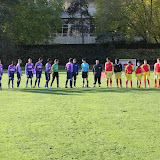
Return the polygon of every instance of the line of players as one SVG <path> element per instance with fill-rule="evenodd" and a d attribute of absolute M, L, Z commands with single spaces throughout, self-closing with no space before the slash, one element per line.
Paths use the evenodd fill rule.
<path fill-rule="evenodd" d="M 120 82 L 120 87 L 122 87 L 122 81 L 121 77 L 122 73 L 122 64 L 120 63 L 118 57 L 115 61 L 114 65 L 109 58 L 106 59 L 105 68 L 105 75 L 107 80 L 106 81 L 107 89 L 109 86 L 109 81 L 110 83 L 110 87 L 112 87 L 112 80 L 113 72 L 115 75 L 116 83 L 118 88 Z M 31 58 L 29 58 L 27 64 L 26 62 L 25 70 L 26 76 L 27 74 L 26 87 L 24 88 L 27 88 L 29 79 L 30 79 L 30 84 L 32 89 L 32 82 L 33 74 L 36 74 L 36 79 L 33 88 L 35 88 L 38 81 L 38 88 L 40 88 L 40 83 L 43 67 L 43 63 L 42 65 L 43 59 L 39 57 L 39 61 L 34 65 Z M 148 84 L 148 88 L 150 88 L 150 83 L 149 79 L 150 73 L 150 66 L 151 65 L 147 64 L 147 60 L 144 60 L 144 65 L 143 63 L 142 67 L 139 61 L 137 62 L 137 66 L 135 70 L 135 74 L 137 81 L 137 88 L 141 88 L 141 80 L 143 76 L 144 82 L 144 87 L 145 89 L 147 82 Z M 49 88 L 50 75 L 52 74 L 52 80 L 50 85 L 50 89 L 51 88 L 56 77 L 57 81 L 57 88 L 59 88 L 59 77 L 58 66 L 59 60 L 57 59 L 54 60 L 54 63 L 51 67 L 52 60 L 48 59 L 46 64 L 45 67 L 45 73 L 46 81 L 45 88 Z M 79 73 L 79 66 L 76 59 L 74 59 L 70 58 L 68 63 L 66 64 L 65 68 L 67 71 L 67 77 L 66 81 L 65 88 L 67 88 L 68 81 L 70 80 L 70 88 L 76 88 L 76 80 Z M 21 76 L 22 76 L 21 67 L 22 60 L 18 58 L 18 62 L 16 66 L 14 62 L 8 67 L 8 73 L 9 79 L 8 84 L 8 88 L 10 88 L 10 82 L 12 82 L 12 88 L 15 88 L 13 87 L 14 81 L 14 73 L 17 72 L 17 88 L 20 88 Z M 89 76 L 89 64 L 87 63 L 85 58 L 83 58 L 82 61 L 81 67 L 81 71 L 83 82 L 83 87 L 89 87 L 88 74 Z M 94 87 L 96 86 L 97 80 L 100 88 L 101 86 L 101 81 L 102 67 L 99 62 L 99 60 L 96 60 L 96 64 L 94 65 L 92 69 L 94 77 Z M 126 83 L 126 87 L 127 89 L 128 85 L 129 80 L 132 89 L 132 75 L 134 71 L 134 69 L 133 65 L 131 61 L 128 61 L 128 64 L 125 69 Z M 157 58 L 157 62 L 154 67 L 154 70 L 155 88 L 160 88 L 160 58 Z M 3 73 L 3 66 L 0 59 L 0 90 L 2 89 L 1 85 L 1 81 Z M 86 81 L 87 84 L 85 84 L 85 79 Z M 157 79 L 158 81 L 158 87 L 157 84 Z"/>

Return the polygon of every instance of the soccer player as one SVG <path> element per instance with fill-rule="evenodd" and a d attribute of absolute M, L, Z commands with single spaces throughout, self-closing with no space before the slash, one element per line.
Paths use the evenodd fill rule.
<path fill-rule="evenodd" d="M 144 83 L 144 88 L 146 88 L 146 79 L 148 83 L 148 88 L 150 88 L 150 83 L 149 79 L 150 73 L 150 66 L 151 65 L 147 64 L 147 60 L 144 60 L 144 64 L 142 66 L 143 75 Z"/>
<path fill-rule="evenodd" d="M 93 71 L 94 79 L 94 83 L 93 84 L 95 88 L 97 81 L 98 79 L 99 89 L 101 86 L 101 77 L 102 67 L 99 63 L 99 60 L 96 60 L 96 63 L 93 67 L 92 71 Z"/>
<path fill-rule="evenodd" d="M 26 87 L 25 87 L 26 89 L 28 85 L 28 81 L 30 78 L 30 84 L 32 89 L 32 81 L 34 70 L 34 63 L 33 65 L 32 60 L 30 57 L 28 60 L 28 63 L 26 63 L 25 70 L 25 72 L 27 76 Z"/>
<path fill-rule="evenodd" d="M 51 67 L 52 60 L 49 58 L 48 57 L 47 62 L 45 66 L 45 71 L 46 81 L 45 88 L 49 88 L 48 85 L 49 81 L 50 81 Z"/>
<path fill-rule="evenodd" d="M 119 63 L 119 59 L 117 59 L 119 58 L 115 59 L 114 70 L 115 76 L 117 87 L 118 89 L 119 85 L 119 80 L 120 82 L 120 86 L 122 89 L 122 81 L 121 77 L 122 73 L 122 65 L 123 64 Z"/>
<path fill-rule="evenodd" d="M 79 66 L 76 59 L 74 57 L 73 62 L 73 72 L 74 84 L 74 88 L 76 88 L 76 80 L 79 73 Z"/>
<path fill-rule="evenodd" d="M 113 64 L 110 59 L 109 56 L 106 60 L 107 62 L 105 64 L 105 72 L 107 80 L 106 79 L 107 87 L 108 89 L 109 81 L 110 79 L 110 87 L 112 87 L 112 78 L 114 67 L 113 69 Z"/>
<path fill-rule="evenodd" d="M 89 86 L 88 76 L 89 74 L 89 64 L 87 63 L 85 57 L 84 59 L 83 57 L 81 66 L 82 70 L 82 74 L 81 72 L 83 81 L 83 88 L 85 85 L 85 78 L 87 82 L 87 89 Z"/>
<path fill-rule="evenodd" d="M 54 63 L 51 68 L 52 76 L 52 80 L 50 88 L 51 88 L 56 77 L 57 81 L 57 88 L 59 88 L 59 79 L 58 66 L 59 61 L 60 60 L 56 59 L 55 58 Z"/>
<path fill-rule="evenodd" d="M 128 86 L 128 81 L 130 81 L 131 87 L 132 89 L 132 74 L 134 70 L 134 68 L 131 64 L 131 61 L 128 61 L 128 64 L 125 69 L 126 83 L 126 89 Z"/>
<path fill-rule="evenodd" d="M 137 64 L 137 66 L 135 70 L 135 74 L 137 81 L 137 88 L 140 88 L 141 86 L 142 73 L 142 69 L 140 65 L 141 65 L 140 61 L 138 61 Z"/>
<path fill-rule="evenodd" d="M 160 88 L 160 57 L 159 59 L 158 57 L 157 62 L 154 66 L 154 70 L 155 84 L 155 89 L 157 86 L 157 79 L 159 82 L 158 88 Z"/>
<path fill-rule="evenodd" d="M 3 70 L 3 66 L 1 62 L 1 59 L 0 62 L 0 90 L 2 90 L 1 79 L 2 81 Z"/>
<path fill-rule="evenodd" d="M 33 88 L 35 88 L 37 83 L 38 80 L 38 88 L 41 88 L 39 87 L 40 83 L 41 76 L 42 74 L 43 66 L 42 61 L 43 63 L 43 60 L 40 56 L 39 60 L 35 65 L 34 69 L 34 73 L 36 73 L 36 77 L 35 84 Z"/>
<path fill-rule="evenodd" d="M 22 60 L 20 59 L 18 59 L 18 62 L 16 66 L 17 76 L 17 88 L 21 88 L 19 87 L 21 80 L 22 73 L 21 70 L 21 66 L 20 66 L 22 62 Z"/>
<path fill-rule="evenodd" d="M 8 70 L 9 81 L 8 84 L 8 90 L 10 87 L 10 81 L 12 81 L 12 88 L 14 88 L 14 74 L 16 71 L 16 67 L 14 62 L 13 60 L 11 65 L 9 65 Z"/>
<path fill-rule="evenodd" d="M 67 78 L 65 86 L 65 88 L 69 88 L 67 87 L 68 81 L 69 79 L 70 81 L 70 88 L 74 88 L 72 87 L 73 75 L 73 60 L 74 59 L 70 58 L 68 63 L 67 63 L 65 67 L 67 71 Z"/>

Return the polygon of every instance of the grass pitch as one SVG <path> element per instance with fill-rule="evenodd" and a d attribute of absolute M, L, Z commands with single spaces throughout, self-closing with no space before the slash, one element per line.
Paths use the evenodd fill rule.
<path fill-rule="evenodd" d="M 135 89 L 116 88 L 115 81 L 113 78 L 113 88 L 105 89 L 106 83 L 104 78 L 102 81 L 102 89 L 96 88 L 82 88 L 82 83 L 81 76 L 78 77 L 77 85 L 78 89 L 64 89 L 66 75 L 65 72 L 60 72 L 60 89 L 55 88 L 56 84 L 55 81 L 52 89 L 44 89 L 45 79 L 43 74 L 40 89 L 30 89 L 32 88 L 24 89 L 25 86 L 26 76 L 23 76 L 21 85 L 22 89 L 7 89 L 8 78 L 7 73 L 4 74 L 2 82 L 3 89 L 0 93 L 0 160 L 53 160 L 57 159 L 62 160 L 69 160 L 73 159 L 86 160 L 115 160 L 119 159 L 126 160 L 136 160 L 141 159 L 152 160 L 156 160 L 160 159 L 160 89 Z M 89 76 L 90 83 L 90 87 L 92 87 L 93 77 L 91 72 Z M 151 87 L 154 87 L 153 72 L 151 75 Z M 133 75 L 133 87 L 136 87 L 136 81 Z M 123 73 L 123 86 L 125 86 L 125 78 Z"/>

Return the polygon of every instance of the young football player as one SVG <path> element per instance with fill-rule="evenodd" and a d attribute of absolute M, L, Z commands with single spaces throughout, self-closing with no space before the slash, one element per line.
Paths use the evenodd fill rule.
<path fill-rule="evenodd" d="M 18 62 L 16 66 L 17 76 L 17 88 L 21 88 L 19 87 L 20 85 L 22 73 L 21 70 L 21 66 L 20 66 L 22 62 L 22 60 L 20 59 L 18 59 Z"/>
<path fill-rule="evenodd" d="M 154 71 L 155 85 L 155 89 L 157 86 L 157 81 L 158 79 L 158 84 L 159 82 L 158 87 L 159 89 L 160 87 L 160 57 L 159 59 L 158 57 L 157 62 L 154 66 Z"/>
<path fill-rule="evenodd" d="M 2 90 L 1 79 L 2 81 L 3 70 L 3 66 L 1 62 L 1 59 L 0 62 L 0 90 Z"/>
<path fill-rule="evenodd" d="M 56 59 L 55 58 L 54 63 L 51 68 L 52 75 L 52 79 L 50 88 L 51 88 L 56 77 L 57 81 L 57 88 L 59 88 L 59 79 L 58 66 L 59 61 L 60 60 Z"/>
<path fill-rule="evenodd" d="M 126 89 L 128 86 L 128 81 L 130 81 L 131 87 L 132 89 L 132 74 L 134 70 L 134 68 L 131 64 L 131 61 L 128 61 L 128 64 L 125 69 L 126 83 Z"/>
<path fill-rule="evenodd" d="M 10 81 L 12 81 L 12 88 L 14 88 L 14 74 L 16 71 L 16 67 L 14 61 L 12 61 L 12 64 L 8 66 L 8 74 L 9 78 L 8 85 L 8 90 L 10 87 Z"/>
<path fill-rule="evenodd" d="M 147 64 L 147 60 L 144 60 L 144 64 L 142 66 L 143 75 L 144 83 L 144 88 L 146 88 L 146 79 L 148 83 L 148 88 L 150 88 L 150 83 L 149 79 L 150 73 L 150 66 L 151 65 Z"/>
<path fill-rule="evenodd" d="M 94 83 L 93 84 L 95 88 L 97 81 L 98 79 L 99 89 L 101 86 L 101 77 L 102 67 L 99 63 L 99 60 L 96 60 L 96 63 L 93 67 L 92 71 L 93 71 L 94 79 Z"/>
<path fill-rule="evenodd" d="M 30 78 L 30 84 L 32 89 L 32 81 L 34 70 L 34 63 L 33 65 L 32 60 L 30 57 L 28 60 L 28 63 L 26 63 L 25 70 L 25 72 L 27 76 L 26 87 L 25 87 L 26 89 L 28 85 L 28 81 Z"/>
<path fill-rule="evenodd" d="M 70 58 L 68 63 L 67 63 L 65 67 L 67 71 L 67 78 L 65 86 L 65 88 L 69 88 L 67 87 L 68 81 L 69 79 L 70 81 L 70 88 L 74 88 L 72 87 L 73 75 L 73 60 L 74 59 Z"/>
<path fill-rule="evenodd" d="M 76 83 L 77 77 L 79 73 L 79 66 L 76 59 L 74 57 L 73 62 L 73 72 L 74 84 L 74 88 L 76 88 Z"/>
<path fill-rule="evenodd" d="M 45 73 L 46 81 L 45 88 L 49 88 L 48 85 L 49 81 L 50 81 L 51 67 L 52 60 L 49 58 L 48 57 L 47 62 L 45 66 Z"/>
<path fill-rule="evenodd" d="M 112 78 L 114 67 L 113 69 L 113 64 L 110 59 L 109 57 L 107 58 L 106 59 L 107 62 L 105 64 L 105 71 L 106 77 L 107 81 L 106 79 L 107 87 L 108 89 L 109 81 L 110 79 L 110 87 L 112 87 Z"/>
<path fill-rule="evenodd" d="M 135 74 L 137 81 L 137 88 L 140 88 L 141 86 L 142 73 L 142 69 L 140 65 L 141 65 L 140 61 L 138 61 L 137 64 L 137 66 L 135 70 Z"/>
<path fill-rule="evenodd" d="M 89 87 L 88 74 L 89 76 L 89 64 L 87 63 L 85 57 L 84 59 L 83 57 L 81 66 L 82 70 L 82 74 L 81 72 L 83 81 L 83 87 L 85 87 L 85 78 L 87 82 L 87 87 Z"/>
<path fill-rule="evenodd" d="M 36 73 L 36 77 L 35 84 L 33 88 L 35 88 L 37 83 L 38 80 L 38 88 L 41 88 L 39 87 L 40 83 L 41 76 L 42 74 L 43 66 L 42 61 L 43 63 L 43 60 L 40 56 L 39 60 L 35 65 L 34 69 L 34 73 Z"/>
<path fill-rule="evenodd" d="M 122 65 L 123 64 L 119 63 L 119 59 L 117 59 L 119 58 L 115 59 L 114 70 L 115 76 L 117 87 L 118 89 L 119 85 L 119 80 L 120 82 L 120 86 L 122 89 L 122 81 L 121 77 L 122 73 Z"/>

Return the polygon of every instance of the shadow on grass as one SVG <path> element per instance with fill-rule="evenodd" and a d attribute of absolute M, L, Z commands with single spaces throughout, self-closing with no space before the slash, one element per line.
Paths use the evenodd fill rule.
<path fill-rule="evenodd" d="M 99 88 L 101 89 L 97 88 L 83 88 L 69 89 L 71 88 L 65 89 L 61 88 L 59 89 L 53 88 L 55 89 L 46 89 L 44 88 L 40 89 L 36 89 L 30 88 L 32 89 L 13 89 L 20 92 L 33 93 L 48 94 L 65 95 L 80 95 L 86 93 L 96 94 L 97 93 L 107 93 L 105 94 L 110 93 L 133 93 L 137 94 L 137 92 L 141 93 L 145 93 L 158 92 L 160 91 L 159 89 L 152 88 L 148 89 L 140 89 L 132 88 L 134 89 L 128 88 L 129 89 L 123 88 Z"/>

